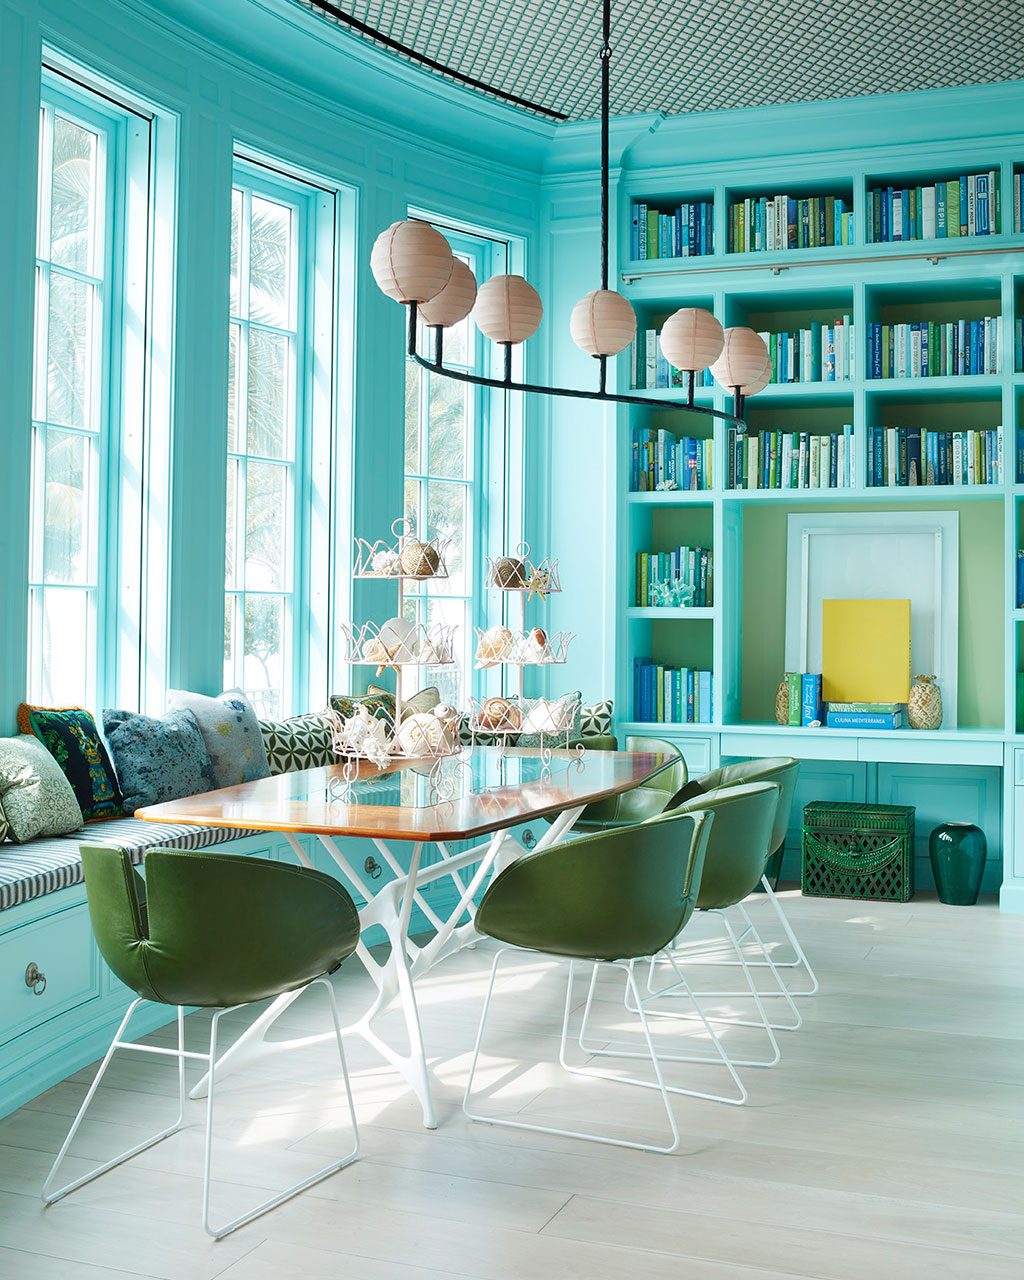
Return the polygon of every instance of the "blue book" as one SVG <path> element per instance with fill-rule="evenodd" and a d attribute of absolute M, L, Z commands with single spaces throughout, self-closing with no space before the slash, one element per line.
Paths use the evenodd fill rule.
<path fill-rule="evenodd" d="M 694 671 L 691 669 L 686 669 L 686 714 L 685 719 L 687 723 L 694 723 Z"/>
<path fill-rule="evenodd" d="M 699 680 L 699 687 L 698 694 L 701 723 L 711 723 L 713 718 L 712 703 L 712 673 L 708 671 L 702 671 L 698 672 Z"/>
<path fill-rule="evenodd" d="M 947 217 L 946 198 L 947 188 L 945 182 L 938 182 L 935 187 L 936 195 L 936 236 L 944 239 L 947 235 Z"/>
<path fill-rule="evenodd" d="M 988 174 L 979 174 L 976 178 L 976 231 L 979 236 L 990 234 L 990 186 Z"/>
<path fill-rule="evenodd" d="M 828 728 L 867 730 L 895 730 L 903 727 L 903 711 L 890 714 L 858 712 L 834 712 L 829 710 L 825 721 Z"/>
<path fill-rule="evenodd" d="M 802 713 L 801 722 L 804 728 L 816 723 L 821 723 L 824 718 L 824 708 L 822 700 L 822 678 L 820 673 L 803 673 L 801 678 L 802 702 Z"/>

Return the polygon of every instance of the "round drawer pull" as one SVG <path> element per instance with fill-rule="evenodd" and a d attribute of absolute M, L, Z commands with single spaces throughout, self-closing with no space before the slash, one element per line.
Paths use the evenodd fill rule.
<path fill-rule="evenodd" d="M 27 967 L 25 973 L 25 983 L 32 991 L 34 995 L 39 996 L 43 994 L 46 988 L 47 982 L 45 974 L 40 971 L 36 963 L 32 962 Z"/>
<path fill-rule="evenodd" d="M 371 856 L 366 858 L 364 865 L 364 870 L 372 879 L 376 880 L 382 873 L 382 866 Z"/>

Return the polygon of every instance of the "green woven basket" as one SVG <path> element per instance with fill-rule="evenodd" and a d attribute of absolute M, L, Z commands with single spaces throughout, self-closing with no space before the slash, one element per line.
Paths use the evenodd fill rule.
<path fill-rule="evenodd" d="M 914 894 L 914 807 L 818 801 L 804 807 L 801 888 L 804 895 L 907 902 Z"/>

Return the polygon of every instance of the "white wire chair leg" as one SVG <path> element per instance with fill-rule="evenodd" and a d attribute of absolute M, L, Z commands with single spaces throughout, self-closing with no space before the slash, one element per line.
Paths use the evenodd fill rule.
<path fill-rule="evenodd" d="M 795 959 L 786 961 L 775 961 L 776 968 L 782 969 L 803 967 L 811 981 L 810 989 L 788 992 L 795 997 L 809 997 L 817 993 L 820 988 L 819 982 L 783 910 L 778 898 L 767 877 L 763 875 L 762 882 L 765 892 L 777 915 L 784 932 L 795 953 Z"/>
<path fill-rule="evenodd" d="M 177 1013 L 177 1027 L 178 1049 L 173 1050 L 135 1044 L 121 1039 L 135 1011 L 144 1001 L 140 996 L 129 1005 L 78 1112 L 42 1187 L 43 1204 L 50 1205 L 106 1172 L 179 1131 L 183 1126 L 185 1101 L 185 1056 L 205 1057 L 205 1055 L 186 1055 L 184 1051 L 184 1011 L 179 1007 Z M 108 1160 L 54 1192 L 49 1189 L 81 1125 L 117 1049 L 174 1056 L 178 1059 L 179 1088 L 178 1093 L 179 1109 L 176 1121 L 156 1134 Z"/>
<path fill-rule="evenodd" d="M 322 986 L 327 990 L 331 1016 L 334 1027 L 354 1136 L 353 1148 L 345 1156 L 259 1204 L 231 1221 L 216 1227 L 210 1223 L 210 1207 L 212 1172 L 212 1148 L 216 1077 L 217 1043 L 219 1020 L 230 1009 L 220 1009 L 215 1012 L 211 1021 L 207 1111 L 206 1122 L 202 1206 L 203 1226 L 207 1233 L 216 1239 L 220 1239 L 352 1163 L 359 1155 L 360 1143 L 358 1126 L 333 986 L 327 978 L 320 978 L 309 984 Z"/>
<path fill-rule="evenodd" d="M 661 1061 L 668 1062 L 721 1064 L 725 1066 L 737 1089 L 736 1096 L 706 1092 L 675 1085 L 666 1086 L 668 1092 L 731 1105 L 744 1105 L 749 1095 L 735 1066 L 764 1065 L 758 1062 L 750 1063 L 730 1057 L 701 1005 L 669 951 L 665 950 L 661 953 L 672 967 L 678 980 L 668 990 L 674 992 L 679 986 L 690 999 L 716 1051 L 716 1057 L 662 1052 L 659 1056 Z M 636 1051 L 612 1046 L 603 1048 L 588 1045 L 585 1039 L 587 1023 L 591 1008 L 596 976 L 596 971 L 593 976 L 578 1040 L 581 1051 L 593 1057 L 640 1058 L 646 1056 Z M 646 1002 L 641 999 L 633 971 L 636 961 L 629 961 L 627 968 L 627 988 L 625 1003 L 628 1010 L 638 1012 L 645 1027 L 650 1016 L 682 1020 L 688 1016 L 646 1008 Z M 615 1077 L 640 1087 L 653 1087 L 649 1082 L 629 1077 Z M 585 1068 L 568 1068 L 584 1074 L 593 1074 Z M 631 997 L 636 1003 L 635 1007 L 629 1003 Z"/>
<path fill-rule="evenodd" d="M 469 1119 L 497 1126 L 513 1128 L 667 1155 L 678 1149 L 680 1137 L 669 1095 L 644 1011 L 640 1008 L 639 1017 L 649 1053 L 638 1057 L 649 1057 L 653 1067 L 655 1081 L 643 1082 L 647 1087 L 658 1089 L 661 1095 L 669 1125 L 671 1140 L 667 1145 L 657 1145 L 575 1130 L 562 1129 L 523 1121 L 489 1116 L 471 1109 L 472 1092 L 487 1018 L 489 1012 L 499 965 L 503 957 L 511 948 L 501 948 L 494 958 L 477 1033 L 463 1100 L 463 1111 Z M 568 1063 L 566 1052 L 576 962 L 569 960 L 558 1061 L 563 1068 L 575 1074 L 586 1074 L 612 1082 L 618 1082 L 623 1078 L 602 1073 L 585 1071 Z M 627 982 L 633 983 L 632 973 L 627 968 Z"/>
<path fill-rule="evenodd" d="M 796 1031 L 803 1025 L 803 1018 L 791 994 L 786 987 L 777 965 L 743 903 L 739 903 L 738 909 L 747 925 L 746 931 L 752 935 L 755 944 L 760 951 L 769 970 L 778 988 L 778 992 L 758 992 L 761 999 L 777 996 L 784 999 L 793 1016 L 793 1021 L 789 1023 L 771 1022 L 770 1026 L 776 1030 Z"/>

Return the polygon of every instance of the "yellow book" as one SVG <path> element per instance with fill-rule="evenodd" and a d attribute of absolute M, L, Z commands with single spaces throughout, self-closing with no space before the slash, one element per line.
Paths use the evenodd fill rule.
<path fill-rule="evenodd" d="M 825 702 L 908 702 L 910 688 L 910 600 L 823 600 L 822 663 L 822 697 Z"/>

